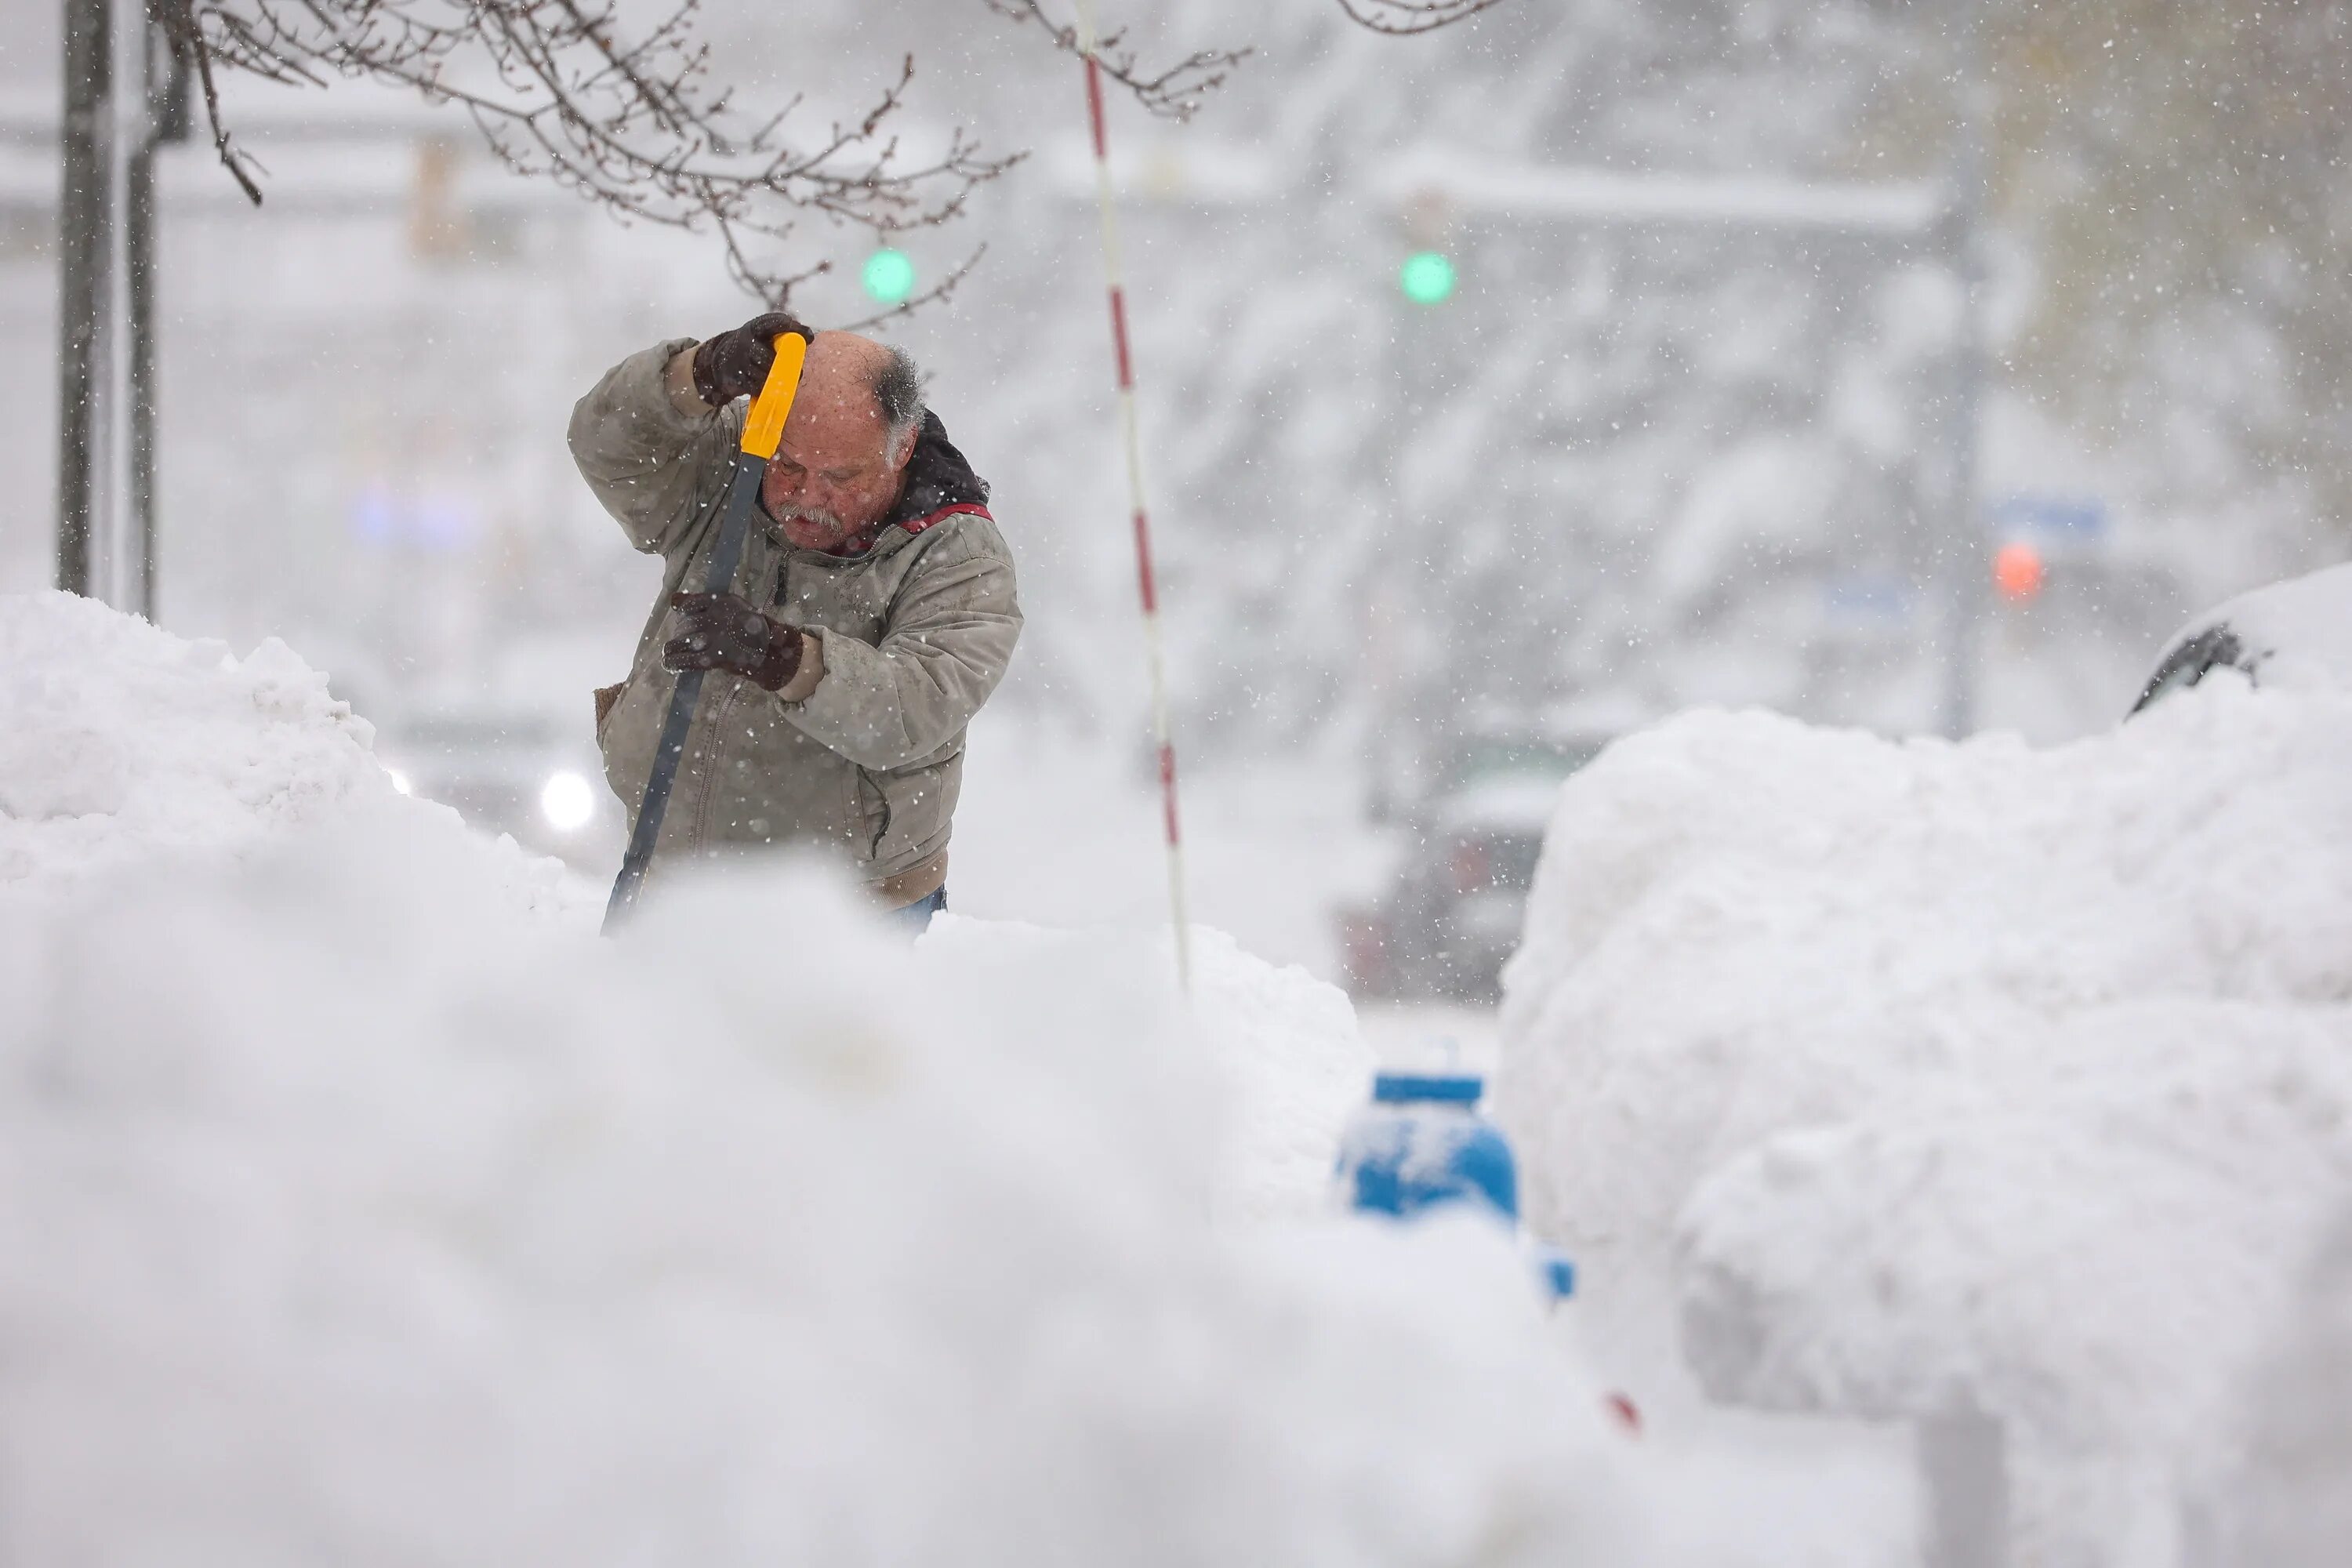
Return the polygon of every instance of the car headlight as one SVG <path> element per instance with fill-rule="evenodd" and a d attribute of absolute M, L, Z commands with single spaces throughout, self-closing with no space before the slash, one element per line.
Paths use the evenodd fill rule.
<path fill-rule="evenodd" d="M 594 814 L 594 796 L 589 782 L 577 773 L 566 771 L 553 773 L 543 785 L 540 799 L 541 810 L 547 823 L 558 832 L 571 832 L 583 826 Z"/>
<path fill-rule="evenodd" d="M 394 789 L 404 795 L 414 795 L 413 784 L 409 777 L 399 769 L 385 764 L 383 770 Z"/>

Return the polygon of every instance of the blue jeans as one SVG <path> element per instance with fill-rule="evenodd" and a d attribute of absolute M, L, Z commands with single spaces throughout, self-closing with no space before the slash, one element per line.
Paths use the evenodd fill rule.
<path fill-rule="evenodd" d="M 943 886 L 932 894 L 913 903 L 887 912 L 885 918 L 889 924 L 904 929 L 909 935 L 917 935 L 927 930 L 934 915 L 947 909 L 946 890 Z"/>

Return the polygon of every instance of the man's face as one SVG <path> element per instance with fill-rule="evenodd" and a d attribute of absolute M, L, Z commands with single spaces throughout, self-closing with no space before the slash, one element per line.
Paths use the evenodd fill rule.
<path fill-rule="evenodd" d="M 870 380 L 854 361 L 827 353 L 835 333 L 820 334 L 775 457 L 765 470 L 761 499 L 792 543 L 803 549 L 832 550 L 870 534 L 894 504 L 908 452 L 889 451 L 888 430 L 872 394 Z"/>

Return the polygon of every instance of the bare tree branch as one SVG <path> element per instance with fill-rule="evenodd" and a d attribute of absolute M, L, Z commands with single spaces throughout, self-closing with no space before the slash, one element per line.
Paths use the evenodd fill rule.
<path fill-rule="evenodd" d="M 799 100 L 756 118 L 737 110 L 731 88 L 713 80 L 709 48 L 698 35 L 699 0 L 680 0 L 652 26 L 625 35 L 611 0 L 163 0 L 163 27 L 195 60 L 216 153 L 253 200 L 261 200 L 251 158 L 235 144 L 223 120 L 214 74 L 228 68 L 286 85 L 321 85 L 337 78 L 371 79 L 465 108 L 496 156 L 519 174 L 551 179 L 628 220 L 716 235 L 735 280 L 770 303 L 783 304 L 793 288 L 824 268 L 788 271 L 775 259 L 800 222 L 812 216 L 886 235 L 945 224 L 960 215 L 971 192 L 1018 161 L 989 155 L 961 128 L 922 154 L 909 150 L 888 127 L 914 77 L 912 58 L 856 120 L 799 127 Z"/>
<path fill-rule="evenodd" d="M 236 142 L 223 115 L 216 73 L 233 69 L 285 86 L 326 86 L 337 78 L 371 79 L 465 108 L 495 155 L 519 174 L 552 180 L 627 220 L 715 235 L 736 281 L 772 305 L 784 305 L 793 287 L 830 269 L 824 262 L 793 272 L 779 259 L 800 222 L 812 216 L 882 236 L 947 224 L 961 215 L 973 189 L 1004 174 L 1022 155 L 992 156 L 961 126 L 922 153 L 905 147 L 890 128 L 914 77 L 913 58 L 856 120 L 801 126 L 802 99 L 755 116 L 739 110 L 698 30 L 701 0 L 678 0 L 650 26 L 624 31 L 616 0 L 155 0 L 155 14 L 173 46 L 194 62 L 215 153 L 246 195 L 258 205 L 266 170 Z M 1186 121 L 1252 50 L 1200 50 L 1158 70 L 1144 68 L 1120 31 L 1097 41 L 1098 66 L 1152 114 Z M 1429 31 L 1481 12 L 1500 0 L 1338 0 L 1349 17 L 1375 31 L 1400 35 Z M 1000 16 L 1037 26 L 1062 52 L 1080 53 L 1076 27 L 1052 20 L 1044 0 L 983 0 Z M 879 321 L 948 297 L 980 258 L 977 249 L 939 286 L 871 320 Z"/>
<path fill-rule="evenodd" d="M 250 158 L 233 147 L 220 116 L 216 84 L 210 54 L 203 46 L 192 8 L 192 0 L 165 0 L 156 10 L 160 23 L 173 50 L 194 59 L 217 156 L 253 204 L 262 205 L 262 193 L 247 166 Z"/>
<path fill-rule="evenodd" d="M 1139 64 L 1137 53 L 1125 46 L 1126 30 L 1119 29 L 1098 37 L 1095 55 L 1102 73 L 1129 89 L 1150 113 L 1181 122 L 1192 118 L 1206 94 L 1222 85 L 1235 67 L 1253 53 L 1253 49 L 1197 51 L 1155 75 L 1147 75 Z M 1041 0 L 984 0 L 990 9 L 1017 24 L 1035 23 L 1062 52 L 1076 55 L 1083 53 L 1075 26 L 1055 24 L 1046 14 Z"/>
<path fill-rule="evenodd" d="M 1373 32 L 1394 37 L 1412 36 L 1428 32 L 1465 20 L 1500 4 L 1504 0 L 1338 0 L 1349 18 Z"/>

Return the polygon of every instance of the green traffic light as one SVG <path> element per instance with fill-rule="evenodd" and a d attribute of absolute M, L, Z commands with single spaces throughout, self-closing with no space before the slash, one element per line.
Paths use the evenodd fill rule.
<path fill-rule="evenodd" d="M 876 251 L 865 263 L 862 272 L 862 283 L 866 292 L 875 300 L 885 305 L 896 305 L 905 300 L 913 291 L 916 280 L 916 268 L 908 257 L 895 248 L 884 247 Z"/>
<path fill-rule="evenodd" d="M 1399 279 L 1401 288 L 1406 298 L 1416 304 L 1433 305 L 1444 302 L 1454 292 L 1456 282 L 1456 269 L 1447 256 L 1435 252 L 1421 252 L 1408 258 L 1400 269 Z"/>

